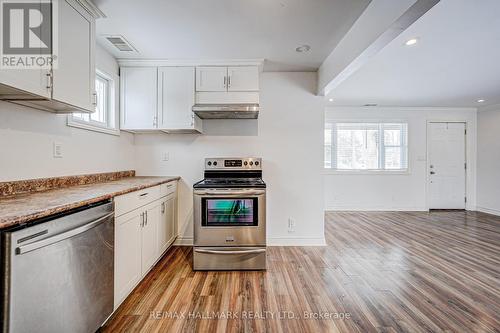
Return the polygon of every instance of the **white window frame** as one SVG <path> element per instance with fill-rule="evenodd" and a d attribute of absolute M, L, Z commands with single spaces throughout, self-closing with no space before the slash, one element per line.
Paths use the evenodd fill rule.
<path fill-rule="evenodd" d="M 332 124 L 331 131 L 331 152 L 332 156 L 331 161 L 331 166 L 335 165 L 336 153 L 335 145 L 337 140 L 336 135 L 335 125 L 339 123 L 346 124 L 350 123 L 357 124 L 379 124 L 379 132 L 383 124 L 406 124 L 406 150 L 401 153 L 406 154 L 407 164 L 407 169 L 338 169 L 325 167 L 325 156 L 323 155 L 323 166 L 324 174 L 341 174 L 364 175 L 405 175 L 410 174 L 410 151 L 409 153 L 410 146 L 409 139 L 410 125 L 407 120 L 392 120 L 388 119 L 378 120 L 350 120 L 340 119 L 336 120 L 330 119 L 325 120 L 324 132 L 327 128 L 327 124 Z M 380 138 L 381 143 L 378 148 L 379 154 L 379 165 L 385 165 L 385 148 L 390 146 L 385 146 L 383 141 L 385 141 L 382 134 Z M 325 147 L 325 143 L 323 139 L 323 147 Z M 323 154 L 326 152 L 323 149 Z"/>
<path fill-rule="evenodd" d="M 118 76 L 110 74 L 96 68 L 96 75 L 107 81 L 108 85 L 107 107 L 108 111 L 105 116 L 107 120 L 106 124 L 92 120 L 87 121 L 73 116 L 73 114 L 68 115 L 67 122 L 67 126 L 93 131 L 108 134 L 119 136 L 120 135 L 119 122 L 118 99 L 118 91 L 117 87 L 118 83 Z"/>

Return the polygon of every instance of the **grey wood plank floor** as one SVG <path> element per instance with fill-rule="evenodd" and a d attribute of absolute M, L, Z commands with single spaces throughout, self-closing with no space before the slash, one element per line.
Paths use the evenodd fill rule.
<path fill-rule="evenodd" d="M 500 217 L 481 213 L 456 211 L 428 212 L 329 212 L 325 214 L 326 247 L 269 247 L 267 272 L 193 272 L 191 268 L 191 247 L 173 247 L 137 287 L 103 328 L 103 332 L 500 332 Z"/>

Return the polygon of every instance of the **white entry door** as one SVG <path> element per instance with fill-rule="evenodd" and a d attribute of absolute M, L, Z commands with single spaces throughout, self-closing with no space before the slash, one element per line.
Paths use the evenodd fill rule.
<path fill-rule="evenodd" d="M 429 124 L 428 132 L 429 166 L 429 209 L 465 209 L 466 199 L 466 154 L 465 141 L 466 130 L 465 123 L 450 123 L 434 122 Z"/>

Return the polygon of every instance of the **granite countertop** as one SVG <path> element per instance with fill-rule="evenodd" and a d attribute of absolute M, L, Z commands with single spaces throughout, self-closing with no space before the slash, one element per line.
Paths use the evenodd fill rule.
<path fill-rule="evenodd" d="M 0 229 L 18 225 L 55 214 L 64 212 L 90 204 L 109 199 L 113 197 L 146 188 L 155 186 L 180 179 L 180 177 L 126 177 L 118 180 L 66 187 L 39 192 L 21 194 L 5 197 L 0 197 Z"/>

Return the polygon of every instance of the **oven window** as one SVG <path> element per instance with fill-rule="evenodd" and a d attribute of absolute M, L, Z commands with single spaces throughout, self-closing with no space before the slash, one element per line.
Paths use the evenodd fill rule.
<path fill-rule="evenodd" d="M 236 199 L 230 198 L 204 198 L 202 202 L 203 215 L 202 224 L 204 226 L 258 226 L 258 198 L 240 198 Z"/>

